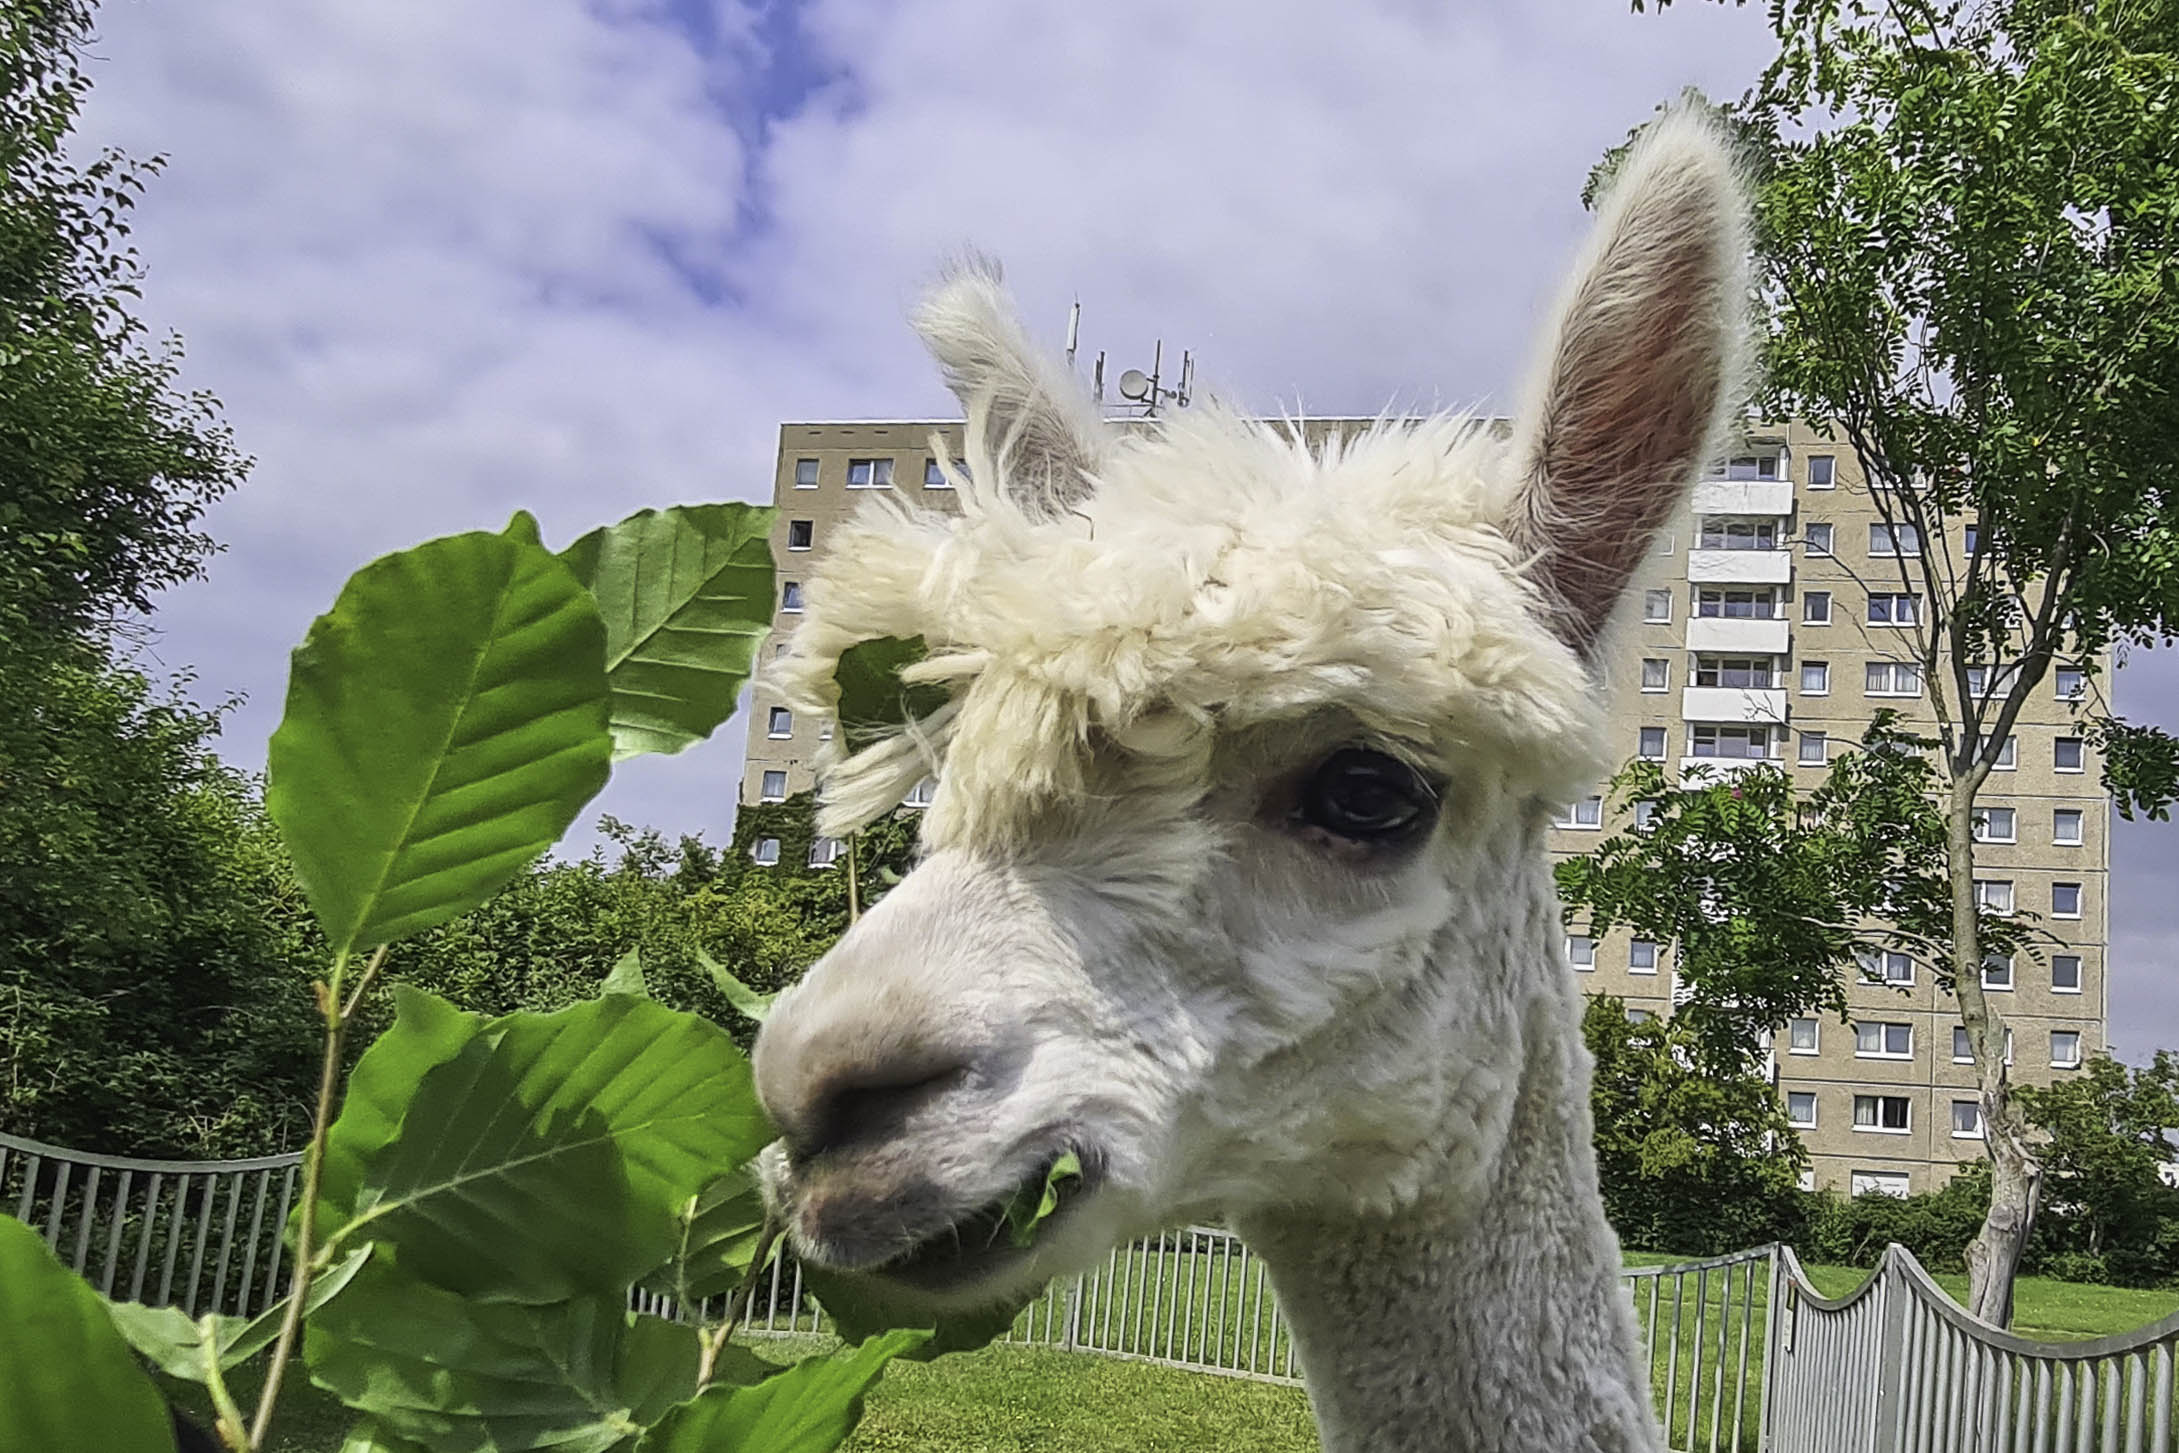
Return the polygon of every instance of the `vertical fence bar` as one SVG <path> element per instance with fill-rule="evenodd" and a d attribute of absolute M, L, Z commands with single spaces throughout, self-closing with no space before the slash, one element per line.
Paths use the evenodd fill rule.
<path fill-rule="evenodd" d="M 2154 1382 L 2150 1453 L 2171 1453 L 2173 1397 L 2173 1345 L 2170 1339 L 2155 1346 L 2152 1355 Z"/>
<path fill-rule="evenodd" d="M 157 1222 L 157 1213 L 163 1182 L 162 1173 L 154 1171 L 149 1177 L 145 1195 L 141 1226 L 128 1294 L 130 1300 L 141 1300 L 148 1267 L 148 1262 Z"/>
<path fill-rule="evenodd" d="M 26 1155 L 24 1177 L 15 1215 L 16 1219 L 29 1223 L 31 1216 L 35 1193 L 43 1158 L 39 1154 L 31 1153 Z"/>
<path fill-rule="evenodd" d="M 120 1174 L 113 1200 L 110 1225 L 102 1260 L 99 1282 L 101 1294 L 111 1297 L 123 1232 L 127 1216 L 127 1197 L 133 1183 L 133 1172 L 124 1168 Z"/>
<path fill-rule="evenodd" d="M 251 1222 L 245 1243 L 240 1287 L 237 1298 L 237 1315 L 248 1316 L 259 1244 L 261 1236 L 270 1181 L 270 1173 L 261 1171 L 253 1177 L 256 1183 Z"/>

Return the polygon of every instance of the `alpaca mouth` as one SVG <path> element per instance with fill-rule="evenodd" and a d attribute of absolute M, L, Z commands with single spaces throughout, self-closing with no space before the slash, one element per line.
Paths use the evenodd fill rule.
<path fill-rule="evenodd" d="M 930 1293 L 959 1289 L 1021 1267 L 1035 1255 L 1035 1245 L 1068 1219 L 1095 1188 L 1094 1164 L 1082 1155 L 1080 1173 L 1061 1180 L 1052 1177 L 1064 1154 L 1056 1152 L 1006 1194 L 949 1222 L 892 1259 L 869 1268 L 867 1273 Z M 1021 1206 L 1037 1204 L 1049 1189 L 1054 1206 L 1025 1227 Z"/>

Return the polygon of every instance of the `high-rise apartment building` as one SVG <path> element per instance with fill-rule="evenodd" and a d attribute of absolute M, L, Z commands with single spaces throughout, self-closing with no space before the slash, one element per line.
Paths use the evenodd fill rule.
<path fill-rule="evenodd" d="M 1854 746 L 1875 709 L 1894 707 L 1912 724 L 1933 719 L 1907 640 L 1922 604 L 1899 568 L 1899 546 L 1876 512 L 1851 449 L 1799 424 L 1753 431 L 1735 458 L 1697 485 L 1688 512 L 1669 523 L 1637 579 L 1605 673 L 1612 760 L 1651 756 L 1681 771 L 1731 772 L 1767 760 L 1813 784 L 1835 752 Z M 2059 667 L 2017 724 L 2001 766 L 1984 790 L 1978 864 L 1983 892 L 1997 905 L 2037 914 L 2053 941 L 1984 970 L 2012 1032 L 2015 1080 L 2047 1083 L 2105 1045 L 2109 813 L 2094 755 L 2071 716 L 2083 679 L 2071 665 Z M 1954 1001 L 1917 956 L 1888 952 L 1871 958 L 1849 991 L 1850 1017 L 1796 1020 L 1779 1035 L 1773 1052 L 1779 1089 L 1812 1154 L 1814 1185 L 1901 1194 L 1932 1188 L 1982 1151 L 1974 1075 Z M 770 658 L 801 608 L 801 587 L 833 528 L 871 492 L 894 491 L 941 510 L 954 507 L 930 441 L 959 457 L 959 422 L 790 423 L 782 427 L 773 500 L 780 510 L 772 542 L 781 591 Z M 1594 939 L 1575 926 L 1565 950 L 1588 991 L 1624 998 L 1631 1012 L 1668 1014 L 1674 985 L 1669 947 L 1615 933 Z M 740 801 L 779 800 L 809 789 L 821 725 L 761 703 L 751 715 Z M 1551 838 L 1555 852 L 1580 853 L 1616 827 L 1601 786 L 1565 807 Z M 1366 426 L 1367 420 L 1310 420 L 1309 434 Z M 1959 523 L 1953 550 L 1972 550 L 1971 525 Z M 835 845 L 817 841 L 811 862 L 829 861 Z"/>

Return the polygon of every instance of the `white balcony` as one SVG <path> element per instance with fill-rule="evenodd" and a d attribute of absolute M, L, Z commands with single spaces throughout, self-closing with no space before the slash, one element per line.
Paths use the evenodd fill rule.
<path fill-rule="evenodd" d="M 1792 555 L 1787 550 L 1715 550 L 1693 549 L 1688 552 L 1688 580 L 1698 584 L 1786 584 L 1792 580 Z"/>
<path fill-rule="evenodd" d="M 1706 653 L 1784 655 L 1790 647 L 1790 626 L 1788 620 L 1769 618 L 1695 617 L 1687 621 L 1685 645 L 1689 651 Z"/>
<path fill-rule="evenodd" d="M 1712 480 L 1698 483 L 1693 492 L 1693 509 L 1699 515 L 1747 516 L 1787 516 L 1794 510 L 1793 487 L 1790 481 L 1769 481 Z"/>
<path fill-rule="evenodd" d="M 1725 723 L 1783 723 L 1787 718 L 1786 692 L 1782 689 L 1723 687 L 1687 687 L 1682 690 L 1682 720 L 1690 722 Z"/>
<path fill-rule="evenodd" d="M 1776 759 L 1740 757 L 1686 756 L 1679 759 L 1679 782 L 1685 786 L 1699 785 L 1704 776 L 1716 781 L 1764 765 L 1784 765 Z"/>

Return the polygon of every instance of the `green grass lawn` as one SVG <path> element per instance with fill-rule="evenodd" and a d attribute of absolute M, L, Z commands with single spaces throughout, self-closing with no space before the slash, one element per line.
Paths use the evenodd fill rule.
<path fill-rule="evenodd" d="M 1169 1449 L 1230 1448 L 1300 1453 L 1317 1447 L 1306 1399 L 1299 1389 L 1129 1360 L 1005 1345 L 924 1364 L 897 1363 L 868 1400 L 866 1419 L 847 1446 L 851 1453 L 1018 1453 L 1166 1453 Z M 1719 1446 L 1732 1446 L 1732 1413 L 1740 1412 L 1741 1447 L 1754 1447 L 1767 1287 L 1760 1264 L 1752 1283 L 1735 1274 L 1727 1308 L 1725 1281 L 1715 1273 L 1702 1289 L 1703 1327 L 1698 1380 L 1693 1279 L 1680 1288 L 1680 1336 L 1674 1344 L 1661 1335 L 1671 1324 L 1672 1292 L 1663 1293 L 1651 1373 L 1661 1408 L 1671 1385 L 1673 1446 L 1707 1445 L 1712 1424 L 1721 1420 Z M 1185 1260 L 1156 1287 L 1142 1265 L 1126 1265 L 1128 1298 L 1096 1299 L 1084 1303 L 1086 1320 L 1110 1307 L 1099 1341 L 1161 1349 L 1227 1347 L 1244 1360 L 1250 1333 L 1269 1337 L 1269 1312 L 1255 1305 L 1253 1281 L 1233 1259 L 1208 1255 Z M 2146 1292 L 2023 1278 L 2018 1282 L 2016 1331 L 2052 1341 L 2100 1336 L 2145 1325 L 2179 1308 L 2179 1291 Z M 293 1368 L 267 1453 L 335 1453 L 353 1417 Z M 1813 1265 L 1808 1274 L 1825 1296 L 1844 1295 L 1867 1279 L 1867 1270 Z M 758 1338 L 767 1356 L 784 1361 L 826 1345 L 829 1338 Z M 1181 1307 L 1211 1305 L 1210 1325 L 1191 1334 L 1189 1319 L 1172 1316 L 1175 1290 Z M 1647 1288 L 1636 1294 L 1637 1321 L 1649 1326 Z M 1668 1264 L 1677 1258 L 1634 1254 L 1630 1265 Z M 254 1386 L 241 1381 L 235 1390 L 246 1408 L 254 1405 Z M 1938 1278 L 1955 1297 L 1964 1293 L 1964 1277 Z M 1738 1378 L 1743 1344 L 1749 1368 L 1745 1393 Z M 202 1413 L 203 1401 L 183 1395 L 184 1404 Z M 1191 1275 L 1202 1297 L 1187 1297 Z"/>

